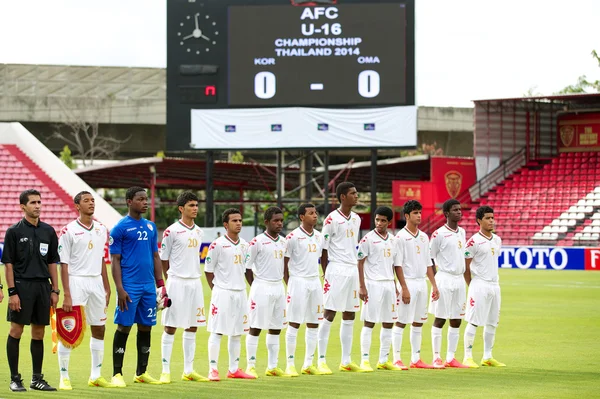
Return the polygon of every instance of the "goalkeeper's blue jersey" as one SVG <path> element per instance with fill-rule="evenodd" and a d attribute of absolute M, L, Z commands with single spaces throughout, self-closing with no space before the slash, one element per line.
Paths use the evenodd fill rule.
<path fill-rule="evenodd" d="M 116 224 L 111 231 L 109 241 L 110 255 L 121 254 L 121 261 L 122 281 L 124 286 L 139 286 L 149 284 L 154 284 L 154 253 L 158 251 L 158 237 L 156 225 L 152 222 L 143 218 L 137 220 L 127 215 Z"/>

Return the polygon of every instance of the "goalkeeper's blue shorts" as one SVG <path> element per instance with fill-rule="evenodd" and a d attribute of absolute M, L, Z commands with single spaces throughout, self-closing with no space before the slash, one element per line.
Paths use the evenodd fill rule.
<path fill-rule="evenodd" d="M 156 290 L 154 284 L 146 284 L 142 285 L 124 285 L 124 289 L 128 294 L 131 300 L 127 305 L 128 309 L 120 310 L 118 306 L 118 297 L 114 318 L 114 323 L 123 326 L 131 326 L 135 323 L 147 326 L 152 326 L 156 325 L 157 314 L 156 299 Z"/>

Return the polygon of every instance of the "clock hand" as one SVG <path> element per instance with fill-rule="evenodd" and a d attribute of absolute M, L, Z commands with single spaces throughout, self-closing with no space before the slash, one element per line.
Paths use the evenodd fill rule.
<path fill-rule="evenodd" d="M 182 40 L 185 40 L 193 37 L 195 35 L 191 34 L 190 35 L 183 37 Z"/>
<path fill-rule="evenodd" d="M 207 41 L 210 41 L 210 38 L 206 37 L 208 36 L 202 35 L 201 38 Z"/>
<path fill-rule="evenodd" d="M 195 28 L 198 29 L 199 29 L 199 23 L 198 21 L 199 13 L 196 13 L 195 16 Z"/>

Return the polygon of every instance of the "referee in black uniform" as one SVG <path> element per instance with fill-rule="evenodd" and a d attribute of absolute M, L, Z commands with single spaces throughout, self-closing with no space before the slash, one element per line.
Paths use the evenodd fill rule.
<path fill-rule="evenodd" d="M 15 391 L 26 391 L 18 369 L 20 339 L 25 325 L 31 325 L 31 341 L 30 348 L 32 359 L 33 372 L 30 388 L 43 391 L 56 391 L 56 388 L 50 386 L 43 378 L 42 369 L 44 350 L 43 342 L 45 326 L 50 324 L 50 306 L 56 307 L 59 292 L 58 285 L 57 263 L 60 259 L 58 253 L 58 240 L 55 230 L 49 225 L 39 220 L 41 207 L 41 197 L 38 191 L 31 189 L 21 193 L 19 199 L 24 218 L 6 231 L 2 258 L 5 268 L 9 299 L 7 319 L 11 324 L 7 344 L 7 356 L 11 374 L 10 390 Z"/>

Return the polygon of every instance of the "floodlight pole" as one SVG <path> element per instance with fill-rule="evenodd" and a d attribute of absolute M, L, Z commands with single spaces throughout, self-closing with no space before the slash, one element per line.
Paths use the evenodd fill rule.
<path fill-rule="evenodd" d="M 206 151 L 206 170 L 205 168 L 206 175 L 206 202 L 205 227 L 214 227 L 214 197 L 213 178 L 214 160 L 214 156 L 213 151 Z"/>
<path fill-rule="evenodd" d="M 371 174 L 370 178 L 371 198 L 370 197 L 371 221 L 370 228 L 373 229 L 375 228 L 375 211 L 377 207 L 377 149 L 371 149 Z"/>
<path fill-rule="evenodd" d="M 330 207 L 329 200 L 329 151 L 325 150 L 324 161 L 324 169 L 323 173 L 324 183 L 324 214 L 325 216 L 329 214 Z"/>

